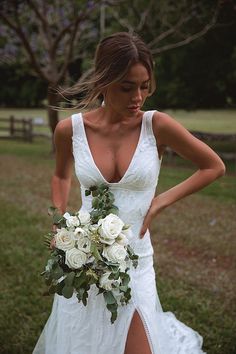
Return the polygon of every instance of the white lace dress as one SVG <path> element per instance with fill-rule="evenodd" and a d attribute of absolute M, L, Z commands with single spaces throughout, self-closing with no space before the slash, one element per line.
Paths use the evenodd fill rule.
<path fill-rule="evenodd" d="M 140 240 L 139 233 L 145 215 L 155 194 L 161 162 L 159 158 L 155 139 L 152 128 L 152 118 L 154 111 L 146 111 L 143 116 L 142 125 L 138 144 L 130 164 L 125 174 L 118 183 L 108 183 L 95 164 L 87 140 L 82 115 L 76 114 L 72 116 L 73 134 L 73 151 L 75 163 L 75 171 L 81 186 L 82 207 L 90 211 L 91 205 L 91 197 L 85 197 L 85 189 L 95 184 L 106 183 L 114 194 L 115 202 L 119 209 L 119 215 L 125 222 L 131 225 L 134 237 L 130 240 L 132 248 L 140 256 L 138 268 L 131 268 L 129 272 L 131 279 L 130 285 L 132 297 L 129 304 L 118 307 L 118 316 L 113 325 L 110 321 L 110 313 L 106 308 L 102 293 L 97 296 L 97 289 L 94 284 L 90 289 L 87 307 L 79 303 L 75 295 L 70 299 L 55 295 L 51 314 L 44 328 L 34 349 L 33 354 L 123 354 L 130 324 L 135 310 L 137 310 L 143 322 L 152 354 L 202 354 L 202 338 L 198 333 L 181 322 L 170 312 L 163 312 L 156 289 L 156 280 L 153 265 L 153 249 L 149 231 Z"/>

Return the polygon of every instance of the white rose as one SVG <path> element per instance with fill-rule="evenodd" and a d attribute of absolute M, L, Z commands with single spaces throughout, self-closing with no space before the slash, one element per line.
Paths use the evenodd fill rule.
<path fill-rule="evenodd" d="M 100 234 L 100 238 L 101 242 L 111 245 L 115 240 L 116 238 L 121 232 L 124 225 L 123 221 L 116 215 L 115 215 L 111 213 L 103 219 L 100 219 L 98 222 Z"/>
<path fill-rule="evenodd" d="M 132 228 L 129 226 L 130 227 L 124 230 L 122 230 L 121 234 L 125 236 L 129 244 L 130 243 L 131 243 L 134 238 L 134 233 L 132 232 Z"/>
<path fill-rule="evenodd" d="M 97 232 L 99 227 L 97 226 L 99 225 L 90 225 L 88 229 L 90 231 L 93 233 L 96 233 Z"/>
<path fill-rule="evenodd" d="M 90 252 L 91 244 L 91 240 L 83 234 L 80 234 L 76 239 L 77 248 L 86 253 L 89 253 Z"/>
<path fill-rule="evenodd" d="M 108 291 L 113 289 L 113 287 L 112 285 L 116 286 L 116 287 L 120 285 L 121 281 L 121 279 L 119 278 L 116 280 L 112 279 L 108 279 L 109 275 L 110 277 L 111 272 L 106 272 L 100 277 L 99 282 L 100 285 L 103 289 L 108 290 Z"/>
<path fill-rule="evenodd" d="M 95 258 L 93 256 L 89 256 L 87 259 L 86 264 L 87 264 L 91 263 L 95 261 Z"/>
<path fill-rule="evenodd" d="M 84 228 L 78 227 L 74 230 L 74 236 L 76 240 L 80 237 L 82 236 L 86 236 L 87 234 L 86 230 L 82 229 Z"/>
<path fill-rule="evenodd" d="M 127 246 L 129 242 L 129 241 L 125 233 L 122 231 L 118 237 L 117 236 L 116 242 L 121 245 L 123 246 Z"/>
<path fill-rule="evenodd" d="M 80 210 L 77 214 L 81 224 L 84 225 L 89 223 L 90 221 L 90 216 L 89 212 L 88 212 L 84 210 Z"/>
<path fill-rule="evenodd" d="M 86 263 L 87 259 L 87 254 L 82 251 L 76 248 L 69 249 L 71 250 L 66 251 L 65 264 L 67 264 L 69 268 L 76 269 L 80 268 Z"/>
<path fill-rule="evenodd" d="M 64 228 L 60 228 L 62 229 L 57 229 L 57 233 L 55 236 L 55 242 L 56 248 L 60 249 L 64 251 L 71 249 L 75 246 L 75 241 L 73 232 L 68 230 Z"/>
<path fill-rule="evenodd" d="M 62 216 L 66 219 L 66 223 L 67 227 L 75 227 L 80 226 L 80 221 L 77 216 L 73 216 L 71 215 L 67 212 Z"/>
<path fill-rule="evenodd" d="M 117 262 L 119 263 L 125 260 L 127 253 L 126 249 L 121 245 L 115 242 L 111 245 L 106 247 L 104 247 L 102 254 L 107 260 L 113 262 Z"/>

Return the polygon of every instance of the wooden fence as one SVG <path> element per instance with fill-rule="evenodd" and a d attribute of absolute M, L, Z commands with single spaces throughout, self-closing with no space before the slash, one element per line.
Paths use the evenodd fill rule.
<path fill-rule="evenodd" d="M 38 124 L 34 119 L 30 118 L 27 119 L 23 118 L 19 119 L 14 117 L 15 116 L 11 116 L 8 118 L 0 118 L 0 139 L 19 139 L 28 142 L 32 143 L 34 138 L 36 137 L 51 138 L 51 134 L 50 132 L 41 132 L 35 131 L 39 127 L 48 128 L 48 131 L 49 131 L 48 125 L 42 123 Z"/>
<path fill-rule="evenodd" d="M 33 142 L 33 137 L 40 137 L 51 138 L 51 133 L 41 133 L 34 130 L 36 126 L 32 118 L 28 119 L 23 118 L 21 119 L 17 119 L 13 116 L 10 116 L 10 118 L 0 118 L 0 139 L 21 139 L 28 142 Z M 190 131 L 194 136 L 203 141 L 207 143 L 210 142 L 216 142 L 218 141 L 235 143 L 236 148 L 236 134 L 225 134 L 209 133 L 197 131 Z M 223 160 L 231 160 L 235 161 L 235 170 L 236 168 L 236 151 L 228 152 L 224 152 L 216 151 Z M 172 158 L 177 154 L 168 147 L 167 147 L 166 151 L 168 155 L 168 159 L 172 160 Z M 48 127 L 44 124 L 40 124 L 40 127 Z"/>
<path fill-rule="evenodd" d="M 236 134 L 212 133 L 203 132 L 197 131 L 190 131 L 190 133 L 200 140 L 210 145 L 209 143 L 214 142 L 231 142 L 234 147 L 233 151 L 229 152 L 225 152 L 219 151 L 214 149 L 219 156 L 225 161 L 233 161 L 235 166 L 234 168 L 236 172 Z M 175 158 L 178 154 L 172 150 L 172 149 L 168 147 L 167 146 L 166 151 L 168 158 L 169 161 L 174 164 L 175 162 Z"/>
<path fill-rule="evenodd" d="M 17 119 L 13 116 L 8 117 L 10 118 L 0 118 L 0 133 L 1 131 L 0 138 L 3 139 L 21 139 L 28 142 L 32 142 L 33 140 L 33 120 L 31 119 L 27 119 L 23 118 L 21 119 Z"/>

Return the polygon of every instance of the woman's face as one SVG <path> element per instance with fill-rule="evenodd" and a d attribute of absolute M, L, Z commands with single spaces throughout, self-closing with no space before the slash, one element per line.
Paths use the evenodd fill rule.
<path fill-rule="evenodd" d="M 130 116 L 137 115 L 145 101 L 149 93 L 149 89 L 150 79 L 149 74 L 145 66 L 140 63 L 132 65 L 127 73 L 120 82 L 114 83 L 109 86 L 106 91 L 105 96 L 105 106 L 113 111 L 113 112 L 123 116 Z"/>

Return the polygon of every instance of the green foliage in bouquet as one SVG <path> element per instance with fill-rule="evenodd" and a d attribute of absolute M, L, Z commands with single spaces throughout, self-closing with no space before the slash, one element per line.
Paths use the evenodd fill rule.
<path fill-rule="evenodd" d="M 92 201 L 92 208 L 93 208 L 90 214 L 91 217 L 92 223 L 96 223 L 99 219 L 103 218 L 111 213 L 114 214 L 118 214 L 118 209 L 113 203 L 115 199 L 113 193 L 109 191 L 109 187 L 106 184 L 102 184 L 98 186 L 93 186 L 89 189 L 85 191 L 85 195 L 88 196 L 91 194 L 93 198 Z"/>
<path fill-rule="evenodd" d="M 62 216 L 56 208 L 50 207 L 48 211 L 53 219 L 53 224 L 57 225 L 57 231 L 49 233 L 45 236 L 45 243 L 51 250 L 51 255 L 47 262 L 45 269 L 41 274 L 44 278 L 49 290 L 44 295 L 56 293 L 70 299 L 75 292 L 79 302 L 81 301 L 86 306 L 91 285 L 95 285 L 98 289 L 97 295 L 102 293 L 104 298 L 107 309 L 111 312 L 111 323 L 114 323 L 117 317 L 118 306 L 127 304 L 131 298 L 131 288 L 129 287 L 130 277 L 128 273 L 131 263 L 136 268 L 138 264 L 138 257 L 128 243 L 125 235 L 129 229 L 129 225 L 125 225 L 117 215 L 119 210 L 113 203 L 115 199 L 108 186 L 104 184 L 90 187 L 85 193 L 86 196 L 92 195 L 92 209 L 90 213 L 78 212 L 74 214 L 66 213 Z M 107 238 L 107 234 L 103 231 L 104 223 L 109 217 L 112 222 L 117 222 L 117 228 L 121 229 L 116 238 Z M 51 242 L 53 238 L 59 239 L 58 243 L 51 249 Z M 116 249 L 120 255 L 120 259 L 116 259 Z"/>

